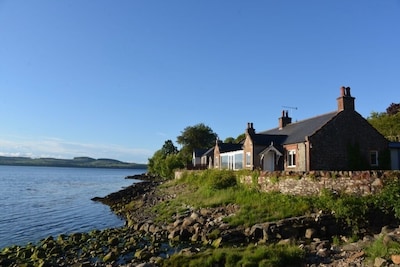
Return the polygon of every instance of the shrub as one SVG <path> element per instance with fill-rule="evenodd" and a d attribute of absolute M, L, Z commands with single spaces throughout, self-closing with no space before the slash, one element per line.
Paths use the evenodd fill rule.
<path fill-rule="evenodd" d="M 394 179 L 389 181 L 382 190 L 381 192 L 373 197 L 373 202 L 375 206 L 376 207 L 380 209 L 383 213 L 388 214 L 392 213 L 393 214 L 395 218 L 400 219 L 400 203 L 399 199 L 400 195 L 400 182 L 398 178 L 394 178 Z"/>

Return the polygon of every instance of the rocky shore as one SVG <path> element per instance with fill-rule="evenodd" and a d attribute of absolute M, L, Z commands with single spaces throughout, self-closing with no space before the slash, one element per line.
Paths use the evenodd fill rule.
<path fill-rule="evenodd" d="M 35 244 L 5 248 L 0 253 L 0 266 L 138 266 L 161 266 L 164 259 L 173 254 L 193 255 L 209 248 L 216 248 L 224 246 L 244 246 L 250 243 L 259 244 L 293 244 L 304 250 L 306 257 L 297 266 L 400 266 L 400 257 L 389 260 L 378 258 L 367 261 L 365 249 L 378 239 L 384 242 L 400 242 L 400 229 L 395 226 L 386 226 L 374 233 L 370 232 L 363 234 L 359 240 L 348 240 L 345 227 L 336 221 L 332 215 L 318 213 L 245 227 L 243 226 L 233 227 L 223 221 L 225 217 L 234 215 L 241 207 L 233 204 L 218 207 L 195 209 L 189 206 L 179 210 L 167 221 L 159 219 L 154 205 L 162 202 L 166 203 L 187 189 L 184 184 L 160 188 L 162 181 L 145 175 L 140 177 L 143 182 L 137 183 L 122 190 L 104 197 L 96 197 L 92 201 L 98 201 L 110 206 L 113 211 L 126 220 L 126 225 L 120 228 L 92 231 L 88 233 L 76 233 L 69 235 L 51 236 Z M 342 236 L 341 242 L 333 241 L 332 236 Z"/>

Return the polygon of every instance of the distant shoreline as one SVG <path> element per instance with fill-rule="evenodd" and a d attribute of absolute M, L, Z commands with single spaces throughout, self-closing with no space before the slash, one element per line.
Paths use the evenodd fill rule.
<path fill-rule="evenodd" d="M 15 166 L 30 166 L 53 167 L 65 167 L 88 168 L 102 168 L 125 169 L 147 169 L 147 164 L 129 163 L 116 160 L 112 159 L 96 159 L 88 157 L 76 157 L 72 159 L 41 158 L 18 157 L 14 157 L 0 156 L 0 165 Z"/>

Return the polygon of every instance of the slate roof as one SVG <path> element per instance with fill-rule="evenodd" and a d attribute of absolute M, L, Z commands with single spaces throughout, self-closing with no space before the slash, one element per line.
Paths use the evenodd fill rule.
<path fill-rule="evenodd" d="M 207 152 L 208 149 L 194 149 L 194 153 L 195 157 L 200 157 L 206 152 Z"/>
<path fill-rule="evenodd" d="M 201 157 L 206 156 L 208 157 L 213 155 L 214 153 L 214 151 L 215 147 L 213 147 L 209 149 L 201 155 L 203 156 Z"/>
<path fill-rule="evenodd" d="M 276 128 L 261 132 L 256 135 L 266 135 L 279 136 L 284 137 L 280 144 L 290 144 L 297 143 L 305 141 L 305 137 L 313 134 L 328 122 L 335 117 L 339 113 L 336 111 L 334 112 L 328 113 L 304 120 L 297 122 L 289 124 L 282 128 L 283 129 Z"/>
<path fill-rule="evenodd" d="M 271 144 L 271 143 L 276 144 L 282 144 L 287 137 L 288 136 L 284 135 L 278 134 L 280 135 L 272 134 L 268 134 L 261 133 L 257 134 L 252 134 L 251 137 L 253 141 L 256 145 L 263 145 L 267 146 Z"/>
<path fill-rule="evenodd" d="M 240 144 L 228 143 L 224 143 L 220 142 L 222 143 L 218 143 L 219 149 L 221 154 L 222 153 L 234 151 L 240 150 L 244 149 L 241 147 L 244 145 Z"/>

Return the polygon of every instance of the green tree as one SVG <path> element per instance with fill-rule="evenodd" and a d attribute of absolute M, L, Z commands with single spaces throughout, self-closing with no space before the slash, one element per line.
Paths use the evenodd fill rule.
<path fill-rule="evenodd" d="M 217 134 L 213 132 L 211 128 L 202 123 L 200 123 L 193 126 L 189 126 L 184 129 L 181 133 L 181 135 L 177 137 L 177 143 L 182 145 L 180 152 L 183 159 L 188 163 L 191 159 L 193 151 L 195 148 L 199 149 L 203 148 L 204 149 L 209 148 L 215 145 L 215 141 L 217 137 Z"/>
<path fill-rule="evenodd" d="M 239 144 L 240 142 L 244 140 L 246 135 L 244 134 L 246 133 L 241 133 L 243 134 L 238 135 L 235 140 L 235 143 Z"/>
<path fill-rule="evenodd" d="M 389 107 L 386 109 L 386 113 L 389 115 L 394 115 L 400 112 L 400 103 L 391 103 Z"/>
<path fill-rule="evenodd" d="M 173 143 L 171 140 L 166 140 L 164 144 L 161 149 L 163 154 L 166 156 L 169 155 L 173 154 L 177 154 L 179 152 L 177 148 Z"/>
<path fill-rule="evenodd" d="M 176 148 L 171 140 L 167 140 L 164 144 L 161 149 L 155 152 L 152 158 L 149 158 L 148 163 L 148 169 L 149 173 L 157 175 L 169 179 L 173 178 L 175 169 L 184 168 L 184 162 L 179 153 L 177 148 Z"/>
<path fill-rule="evenodd" d="M 245 133 L 243 133 L 239 135 L 235 138 L 231 137 L 227 137 L 224 141 L 224 143 L 229 143 L 238 144 L 245 139 Z"/>
<path fill-rule="evenodd" d="M 235 141 L 235 138 L 231 137 L 227 137 L 224 141 L 224 143 L 235 143 L 236 139 Z"/>
<path fill-rule="evenodd" d="M 367 118 L 368 122 L 389 140 L 393 141 L 397 141 L 400 136 L 400 112 L 395 113 L 392 115 L 387 114 L 389 113 L 383 112 L 380 113 L 376 112 L 372 112 L 370 116 L 370 117 Z"/>

